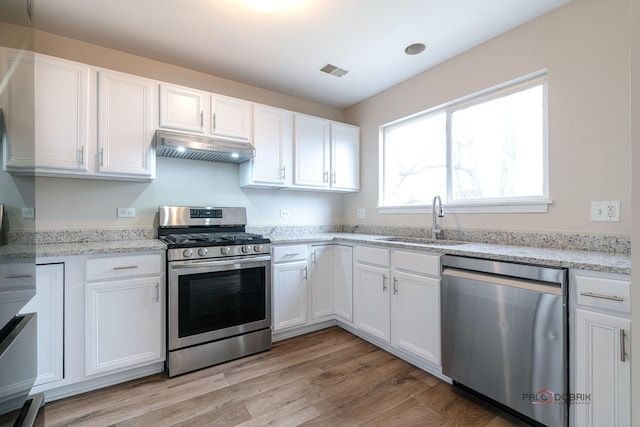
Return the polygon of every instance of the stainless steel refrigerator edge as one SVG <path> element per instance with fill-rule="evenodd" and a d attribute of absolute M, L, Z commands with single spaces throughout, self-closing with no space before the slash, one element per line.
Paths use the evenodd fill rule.
<path fill-rule="evenodd" d="M 568 422 L 568 403 L 565 399 L 568 387 L 567 270 L 444 255 L 443 264 L 441 298 L 442 356 L 443 373 L 458 383 L 547 426 L 566 426 Z"/>

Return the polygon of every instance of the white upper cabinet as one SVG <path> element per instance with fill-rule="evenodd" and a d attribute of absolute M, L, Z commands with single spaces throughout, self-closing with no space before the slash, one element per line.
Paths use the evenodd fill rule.
<path fill-rule="evenodd" d="M 293 185 L 298 186 L 317 188 L 329 188 L 330 147 L 329 143 L 330 139 L 330 122 L 325 119 L 300 114 L 296 114 L 294 128 L 294 168 Z"/>
<path fill-rule="evenodd" d="M 245 187 L 277 187 L 290 186 L 292 181 L 293 116 L 293 112 L 261 105 L 254 105 L 253 112 L 253 143 L 256 149 L 256 156 L 251 160 L 240 165 L 240 186 Z"/>
<path fill-rule="evenodd" d="M 219 95 L 211 95 L 211 134 L 216 136 L 247 141 L 251 141 L 251 136 L 252 124 L 251 120 L 252 116 L 252 104 L 242 100 Z"/>
<path fill-rule="evenodd" d="M 4 104 L 7 117 L 8 146 L 5 150 L 5 168 L 11 172 L 31 172 L 43 169 L 80 174 L 87 172 L 90 153 L 89 142 L 89 98 L 90 68 L 85 65 L 37 54 L 21 52 L 16 50 L 6 49 L 4 53 L 4 71 L 13 70 Z"/>
<path fill-rule="evenodd" d="M 160 84 L 160 111 L 159 126 L 164 128 L 194 132 L 205 133 L 204 119 L 205 115 L 206 94 L 203 92 L 183 87 L 165 84 Z"/>
<path fill-rule="evenodd" d="M 359 159 L 360 131 L 359 127 L 331 121 L 331 188 L 338 190 L 351 191 L 359 191 Z"/>
<path fill-rule="evenodd" d="M 133 180 L 152 180 L 155 174 L 155 154 L 153 146 L 154 114 L 155 108 L 154 85 L 148 80 L 106 70 L 99 70 L 87 65 L 39 54 L 25 53 L 11 49 L 3 49 L 3 72 L 15 69 L 2 103 L 7 117 L 8 144 L 4 152 L 6 170 L 13 173 L 34 173 L 38 176 Z"/>
<path fill-rule="evenodd" d="M 358 127 L 305 115 L 295 114 L 294 160 L 294 176 L 293 181 L 294 187 L 332 191 L 353 192 L 359 190 L 359 131 Z"/>
<path fill-rule="evenodd" d="M 160 109 L 159 126 L 168 129 L 192 132 L 224 139 L 250 141 L 252 130 L 252 106 L 250 102 L 234 98 L 209 93 L 171 84 L 160 84 Z"/>
<path fill-rule="evenodd" d="M 98 78 L 98 172 L 102 174 L 129 175 L 146 176 L 150 178 L 155 177 L 155 154 L 152 144 L 155 128 L 153 101 L 155 97 L 155 85 L 153 81 L 110 71 L 98 71 Z"/>

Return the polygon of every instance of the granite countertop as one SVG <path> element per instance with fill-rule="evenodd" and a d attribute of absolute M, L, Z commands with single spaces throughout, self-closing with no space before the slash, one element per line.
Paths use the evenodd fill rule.
<path fill-rule="evenodd" d="M 463 242 L 462 244 L 448 245 L 439 244 L 435 245 L 384 241 L 385 236 L 350 233 L 314 233 L 303 235 L 273 235 L 269 236 L 273 244 L 284 244 L 326 242 L 345 242 L 353 244 L 364 244 L 390 248 L 399 248 L 444 254 L 486 258 L 495 260 L 508 261 L 557 267 L 581 269 L 611 273 L 631 274 L 631 262 L 630 255 L 612 252 L 599 252 L 583 250 L 575 250 L 520 246 L 501 244 L 491 244 L 471 242 Z"/>
<path fill-rule="evenodd" d="M 14 259 L 34 257 L 34 246 L 35 248 L 35 258 L 45 258 L 83 255 L 128 253 L 137 252 L 162 251 L 167 247 L 162 241 L 155 239 L 138 239 L 134 240 L 91 242 L 61 243 L 38 243 L 37 245 L 17 244 L 11 244 L 0 247 L 0 259 Z"/>
<path fill-rule="evenodd" d="M 388 236 L 377 234 L 367 234 L 343 232 L 303 232 L 288 233 L 262 233 L 271 239 L 272 244 L 318 243 L 341 242 L 352 244 L 364 244 L 389 248 L 399 248 L 443 254 L 458 255 L 549 266 L 581 269 L 611 273 L 631 274 L 631 262 L 629 253 L 551 248 L 541 244 L 534 246 L 523 246 L 511 244 L 466 242 L 454 245 L 399 242 L 383 241 Z M 147 229 L 138 232 L 118 235 L 119 240 L 109 240 L 114 232 L 110 231 L 98 235 L 106 239 L 85 242 L 65 243 L 51 243 L 56 235 L 37 243 L 35 256 L 39 259 L 45 258 L 84 255 L 163 251 L 167 247 L 162 241 L 150 237 Z M 0 259 L 34 258 L 34 245 L 22 244 L 11 244 L 0 247 Z"/>

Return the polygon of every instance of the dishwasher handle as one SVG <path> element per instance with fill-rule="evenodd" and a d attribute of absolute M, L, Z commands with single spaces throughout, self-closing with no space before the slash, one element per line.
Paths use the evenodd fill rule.
<path fill-rule="evenodd" d="M 522 279 L 491 274 L 457 269 L 449 267 L 444 267 L 442 271 L 442 277 L 449 276 L 480 282 L 488 283 L 496 285 L 506 286 L 533 291 L 561 296 L 564 293 L 561 285 L 536 281 L 528 279 Z"/>

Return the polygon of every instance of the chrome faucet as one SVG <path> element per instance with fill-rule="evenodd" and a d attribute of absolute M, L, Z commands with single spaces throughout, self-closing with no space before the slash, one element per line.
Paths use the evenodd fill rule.
<path fill-rule="evenodd" d="M 437 220 L 437 218 L 444 218 L 444 212 L 440 196 L 438 195 L 434 197 L 432 205 L 432 228 L 431 232 L 433 240 L 442 239 L 443 237 L 443 231 L 440 225 Z M 436 209 L 436 202 L 437 204 L 437 212 Z"/>

